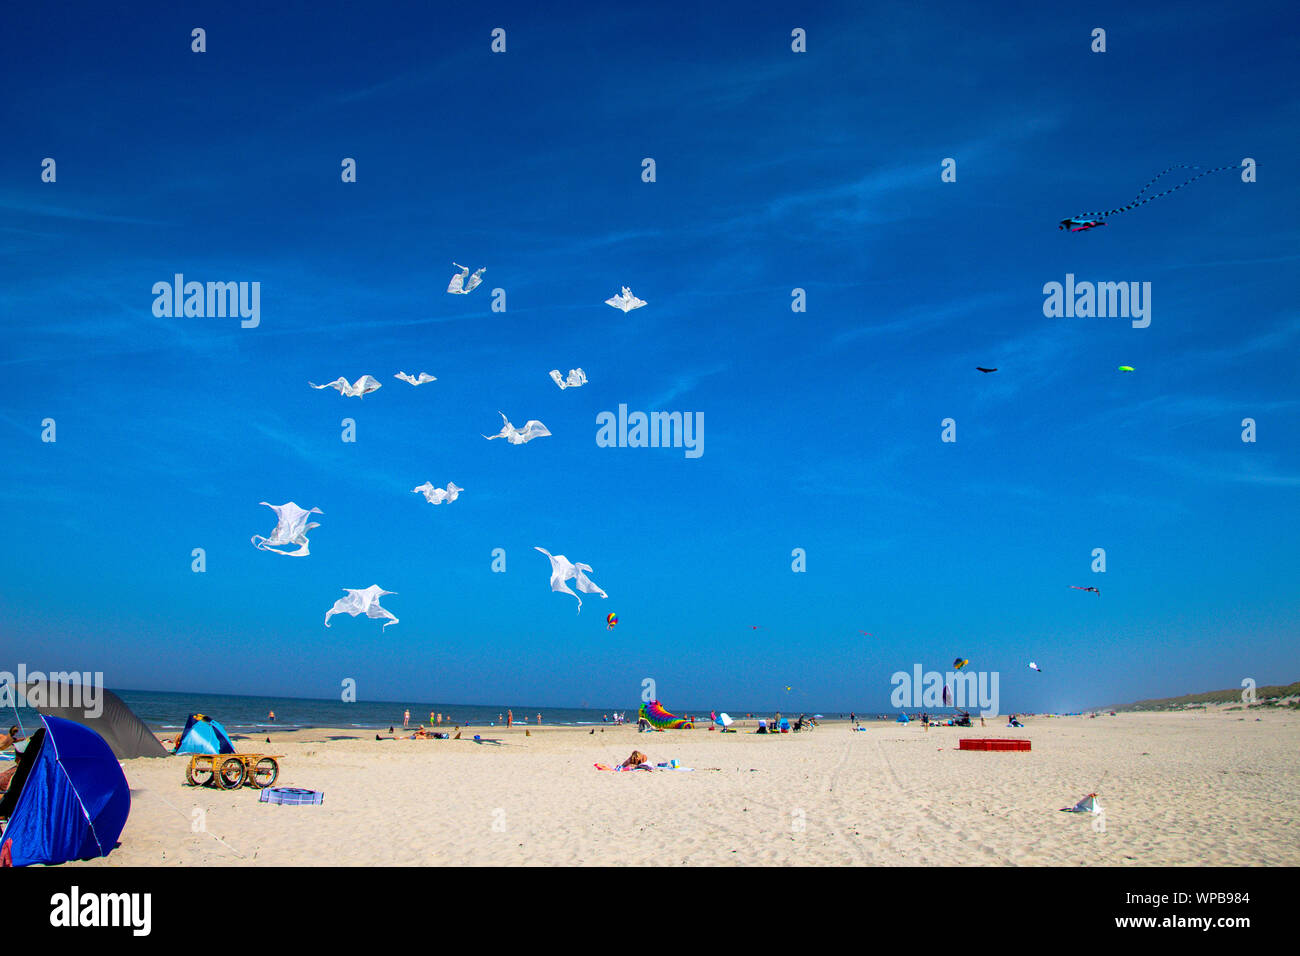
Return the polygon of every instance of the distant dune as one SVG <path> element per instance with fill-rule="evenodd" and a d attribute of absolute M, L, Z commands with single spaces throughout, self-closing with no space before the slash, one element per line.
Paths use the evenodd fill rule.
<path fill-rule="evenodd" d="M 1198 693 L 1169 698 L 1144 700 L 1129 704 L 1098 709 L 1125 711 L 1171 711 L 1205 707 L 1211 705 L 1234 704 L 1247 707 L 1286 707 L 1300 709 L 1300 681 L 1287 685 L 1270 685 L 1255 688 L 1255 702 L 1247 705 L 1243 699 L 1243 687 Z"/>

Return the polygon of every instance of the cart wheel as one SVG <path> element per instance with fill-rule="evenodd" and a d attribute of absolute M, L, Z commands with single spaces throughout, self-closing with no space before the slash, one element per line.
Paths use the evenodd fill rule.
<path fill-rule="evenodd" d="M 216 781 L 219 788 L 227 790 L 237 789 L 244 783 L 245 775 L 245 764 L 239 757 L 232 757 L 223 761 L 216 776 Z"/>
<path fill-rule="evenodd" d="M 253 768 L 248 772 L 247 784 L 256 789 L 262 789 L 272 785 L 278 777 L 278 762 L 272 757 L 263 757 L 257 761 Z"/>
<path fill-rule="evenodd" d="M 205 786 L 211 784 L 213 780 L 212 761 L 208 759 L 205 765 L 200 765 L 196 759 L 191 761 L 186 773 L 188 782 L 194 786 Z"/>

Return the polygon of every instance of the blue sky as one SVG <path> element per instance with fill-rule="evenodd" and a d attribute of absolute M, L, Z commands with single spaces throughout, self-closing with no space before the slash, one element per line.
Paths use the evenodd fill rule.
<path fill-rule="evenodd" d="M 1 458 L 1 668 L 103 670 L 111 687 L 332 697 L 350 676 L 365 698 L 634 707 L 647 675 L 668 707 L 883 708 L 893 671 L 945 667 L 957 654 L 1002 675 L 1001 697 L 1017 709 L 1059 709 L 1297 677 L 1300 390 L 1296 387 L 1298 194 L 1287 164 L 1300 146 L 1294 8 L 1282 2 L 1075 9 L 717 4 L 591 10 L 572 20 L 521 3 L 434 13 L 427 5 L 96 10 L 7 7 L 3 13 L 0 176 Z M 262 322 L 153 316 L 151 287 L 178 272 L 195 281 L 260 281 Z M 706 451 L 597 447 L 595 415 L 618 407 L 704 413 Z M 1044 282 L 1079 280 L 1152 282 L 1152 322 L 1043 316 Z M 1166 165 L 1236 163 L 1257 160 L 1258 183 L 1223 172 L 1084 234 L 1058 232 L 1062 217 L 1122 203 Z M 262 500 L 322 509 L 307 559 L 252 548 L 275 522 Z M 537 545 L 589 564 L 609 600 L 553 594 Z M 322 616 L 345 587 L 384 586 L 400 625 Z M 540 418 L 554 435 L 519 447 L 482 439 L 499 428 L 498 408 L 516 424 Z M 365 373 L 385 386 L 362 401 L 306 385 Z M 452 260 L 488 271 L 471 296 L 446 295 Z M 467 489 L 457 502 L 433 508 L 409 490 L 425 481 Z M 650 306 L 624 315 L 602 304 L 625 283 Z M 581 366 L 591 383 L 561 393 L 545 373 Z M 416 390 L 392 378 L 399 369 L 439 377 Z M 192 27 L 207 29 L 207 53 L 189 52 Z M 1092 28 L 1107 29 L 1107 53 L 1089 52 Z M 358 160 L 358 182 L 340 182 L 342 158 Z M 507 53 L 489 52 L 492 28 L 507 30 Z M 1257 419 L 1258 442 L 1241 442 L 1241 418 Z M 42 158 L 57 159 L 57 183 L 40 182 Z M 792 28 L 807 30 L 808 53 L 790 51 Z M 1095 547 L 1107 549 L 1107 573 L 1089 571 Z M 940 182 L 943 158 L 957 159 L 957 182 Z M 340 441 L 342 418 L 357 420 L 357 442 Z M 42 419 L 56 419 L 57 443 L 41 443 Z M 491 573 L 492 549 L 506 549 L 507 573 Z M 642 158 L 657 160 L 657 182 L 641 182 Z M 793 288 L 807 290 L 807 312 L 790 311 Z M 957 420 L 957 443 L 939 441 L 946 417 Z M 506 289 L 507 312 L 490 311 L 492 289 Z M 206 549 L 207 572 L 189 570 L 194 547 Z M 807 572 L 791 572 L 792 549 L 806 549 Z"/>

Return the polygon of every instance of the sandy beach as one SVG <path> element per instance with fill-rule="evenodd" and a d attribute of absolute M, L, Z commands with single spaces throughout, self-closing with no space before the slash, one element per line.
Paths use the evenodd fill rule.
<path fill-rule="evenodd" d="M 528 865 L 1187 865 L 1300 865 L 1300 713 L 1212 709 L 1188 713 L 1030 719 L 1023 730 L 1005 729 L 1000 719 L 970 730 L 873 721 L 858 733 L 843 722 L 827 722 L 810 732 L 771 736 L 697 730 L 638 734 L 635 727 L 472 729 L 460 740 L 382 740 L 355 730 L 302 731 L 235 740 L 238 751 L 284 754 L 278 784 L 324 791 L 319 807 L 260 804 L 256 790 L 222 791 L 185 785 L 185 758 L 139 759 L 123 763 L 132 793 L 131 813 L 117 851 L 77 866 Z M 961 752 L 956 747 L 961 736 L 1018 737 L 1033 741 L 1029 753 Z M 616 765 L 637 748 L 656 762 L 674 759 L 695 771 L 600 772 L 592 764 Z M 1103 818 L 1059 812 L 1095 789 L 1105 813 Z"/>

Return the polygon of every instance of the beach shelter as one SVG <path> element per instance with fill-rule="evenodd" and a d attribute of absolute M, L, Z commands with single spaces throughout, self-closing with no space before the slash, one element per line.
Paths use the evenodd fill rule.
<path fill-rule="evenodd" d="M 641 705 L 639 709 L 639 717 L 646 720 L 650 725 L 659 730 L 676 729 L 692 729 L 693 725 L 689 720 L 672 715 L 662 706 L 657 699 Z"/>
<path fill-rule="evenodd" d="M 42 715 L 43 727 L 35 733 L 19 761 L 9 789 L 0 801 L 0 815 L 8 821 L 0 835 L 0 865 L 56 864 L 74 860 L 105 856 L 115 847 L 130 811 L 129 785 L 111 748 L 95 731 L 73 721 Z"/>
<path fill-rule="evenodd" d="M 897 722 L 902 723 L 909 723 L 910 719 L 906 713 L 900 713 L 897 719 Z"/>
<path fill-rule="evenodd" d="M 235 749 L 223 725 L 202 714 L 194 714 L 189 717 L 179 738 L 179 742 L 174 753 L 179 754 L 222 754 L 235 753 Z"/>
<path fill-rule="evenodd" d="M 164 757 L 169 755 L 156 737 L 116 694 L 104 689 L 93 690 L 69 684 L 53 684 L 47 680 L 23 683 L 19 689 L 26 704 L 45 716 L 51 716 L 75 722 L 91 729 L 106 741 L 117 759 L 124 760 L 139 757 Z"/>

